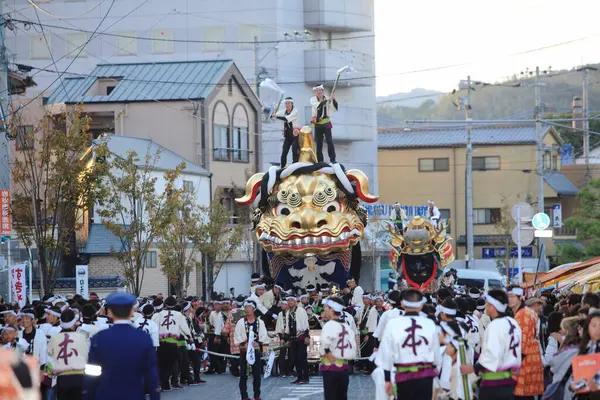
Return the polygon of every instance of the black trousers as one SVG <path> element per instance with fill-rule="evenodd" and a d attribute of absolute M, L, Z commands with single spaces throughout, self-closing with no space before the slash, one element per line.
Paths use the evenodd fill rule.
<path fill-rule="evenodd" d="M 218 352 L 222 354 L 230 354 L 230 343 L 228 342 L 229 336 L 220 336 L 220 342 L 218 348 Z M 217 373 L 225 373 L 227 365 L 227 358 L 222 357 L 218 357 L 217 368 L 216 367 Z"/>
<path fill-rule="evenodd" d="M 291 363 L 290 348 L 289 346 L 280 349 L 278 360 L 279 369 L 279 373 L 281 376 L 290 374 L 292 372 L 293 366 Z"/>
<path fill-rule="evenodd" d="M 247 385 L 248 371 L 248 367 L 250 368 L 253 379 L 253 394 L 254 398 L 259 398 L 261 393 L 261 353 L 257 350 L 255 350 L 255 361 L 254 365 L 249 365 L 246 360 L 246 351 L 240 349 L 240 381 L 239 385 L 240 393 L 242 398 L 248 398 Z"/>
<path fill-rule="evenodd" d="M 349 381 L 349 375 L 348 371 L 323 371 L 322 374 L 323 378 L 324 392 L 324 400 L 347 400 L 347 396 Z"/>
<path fill-rule="evenodd" d="M 186 347 L 180 347 L 180 379 L 181 383 L 185 383 L 190 384 L 193 380 L 190 374 L 190 361 L 188 351 Z"/>
<path fill-rule="evenodd" d="M 83 382 L 83 375 L 64 375 L 57 377 L 56 387 L 54 388 L 57 400 L 82 400 Z"/>
<path fill-rule="evenodd" d="M 323 153 L 323 138 L 324 136 L 327 143 L 328 155 L 331 163 L 336 163 L 336 155 L 332 135 L 331 127 L 330 123 L 321 125 L 317 124 L 315 126 L 315 135 L 317 156 L 318 162 L 322 162 L 324 160 Z"/>
<path fill-rule="evenodd" d="M 177 363 L 180 355 L 178 345 L 174 343 L 161 342 L 157 352 L 157 357 L 160 381 L 162 389 L 170 389 L 169 379 L 174 375 L 177 376 Z"/>
<path fill-rule="evenodd" d="M 374 350 L 375 339 L 372 334 L 361 334 L 360 337 L 361 346 L 360 352 L 361 358 L 366 357 L 370 357 Z M 374 363 L 368 360 L 359 360 L 359 366 L 366 371 L 371 372 L 374 370 Z M 368 338 L 366 342 L 364 342 L 366 336 Z"/>
<path fill-rule="evenodd" d="M 201 353 L 197 351 L 192 350 L 188 350 L 188 357 L 191 363 L 193 371 L 193 381 L 196 382 L 200 380 L 201 365 L 202 363 L 201 357 Z"/>
<path fill-rule="evenodd" d="M 291 146 L 292 152 L 292 157 L 293 163 L 297 162 L 299 158 L 299 153 L 298 136 L 293 136 L 293 130 L 284 132 L 284 141 L 282 149 L 281 160 L 281 168 L 285 167 L 287 163 L 287 157 Z"/>
<path fill-rule="evenodd" d="M 396 384 L 396 387 L 398 395 L 402 394 L 402 398 L 413 400 L 431 400 L 433 395 L 433 378 L 422 378 L 408 381 Z M 487 398 L 483 397 L 480 399 L 484 399 L 488 400 Z"/>
<path fill-rule="evenodd" d="M 309 371 L 307 357 L 307 346 L 305 345 L 303 339 L 299 341 L 292 341 L 290 344 L 290 349 L 294 354 L 294 359 L 297 375 L 297 380 L 309 380 Z"/>
<path fill-rule="evenodd" d="M 501 386 L 497 387 L 482 387 L 479 389 L 478 398 L 484 400 L 512 400 L 515 398 L 513 394 L 514 392 L 514 386 Z"/>
<path fill-rule="evenodd" d="M 218 372 L 220 363 L 223 361 L 223 358 L 210 354 L 209 357 L 210 364 L 209 371 L 214 372 Z M 208 350 L 214 352 L 219 352 L 219 348 L 220 344 L 216 343 L 216 336 L 213 334 L 211 334 L 208 339 Z"/>

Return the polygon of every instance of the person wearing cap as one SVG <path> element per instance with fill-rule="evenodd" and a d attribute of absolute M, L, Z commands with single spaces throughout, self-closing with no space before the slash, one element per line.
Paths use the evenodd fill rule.
<path fill-rule="evenodd" d="M 55 392 L 58 400 L 76 400 L 82 398 L 84 371 L 87 363 L 89 350 L 87 338 L 82 334 L 75 331 L 77 323 L 76 313 L 69 309 L 62 312 L 60 319 L 60 324 L 62 331 L 51 338 L 48 347 L 48 353 L 50 360 L 52 375 L 56 377 Z"/>
<path fill-rule="evenodd" d="M 431 400 L 433 393 L 433 381 L 441 364 L 441 354 L 439 348 L 439 341 L 437 328 L 435 322 L 428 318 L 420 315 L 426 300 L 421 292 L 415 289 L 408 289 L 403 292 L 401 303 L 405 310 L 405 314 L 387 322 L 386 329 L 375 358 L 376 364 L 384 370 L 385 388 L 388 395 L 393 395 L 395 385 L 398 395 L 408 399 L 417 400 Z"/>
<path fill-rule="evenodd" d="M 324 95 L 324 86 L 321 84 L 312 88 L 315 95 L 310 100 L 312 111 L 312 118 L 311 122 L 315 128 L 315 135 L 317 158 L 318 162 L 324 162 L 323 151 L 323 138 L 325 138 L 327 144 L 330 163 L 336 163 L 336 156 L 332 134 L 332 126 L 330 118 L 330 113 L 338 110 L 338 103 L 333 92 L 328 100 Z"/>
<path fill-rule="evenodd" d="M 399 202 L 396 202 L 391 212 L 390 216 L 392 221 L 396 227 L 398 232 L 402 232 L 404 227 L 408 223 L 408 218 L 405 210 L 401 206 Z"/>
<path fill-rule="evenodd" d="M 134 328 L 130 321 L 133 314 L 133 305 L 136 300 L 135 296 L 127 293 L 113 292 L 106 299 L 106 306 L 109 317 L 113 320 L 113 326 L 109 329 L 101 331 L 92 337 L 88 360 L 85 370 L 83 400 L 140 400 L 145 399 L 148 393 L 150 400 L 157 400 L 161 397 L 155 348 L 151 338 L 148 334 Z"/>
<path fill-rule="evenodd" d="M 145 304 L 141 309 L 142 313 L 140 318 L 136 319 L 133 323 L 133 327 L 137 329 L 145 332 L 151 337 L 153 345 L 156 349 L 160 346 L 159 337 L 159 330 L 158 326 L 155 321 L 151 320 L 154 313 L 154 307 L 150 304 Z"/>
<path fill-rule="evenodd" d="M 253 378 L 253 390 L 254 400 L 260 400 L 261 390 L 261 354 L 268 350 L 269 337 L 263 321 L 254 314 L 257 306 L 253 300 L 247 300 L 244 305 L 245 316 L 237 322 L 234 332 L 234 343 L 239 346 L 240 356 L 240 380 L 239 387 L 242 400 L 250 400 L 247 389 L 248 367 L 250 368 Z M 248 359 L 248 354 L 253 355 L 254 362 Z M 253 339 L 249 344 L 252 335 Z"/>
<path fill-rule="evenodd" d="M 427 215 L 430 221 L 436 229 L 439 228 L 439 224 L 441 216 L 440 212 L 438 208 L 432 200 L 428 200 L 428 206 Z"/>
<path fill-rule="evenodd" d="M 350 361 L 356 358 L 357 349 L 355 337 L 350 326 L 348 324 L 344 315 L 345 302 L 339 297 L 335 296 L 325 300 L 324 305 L 324 316 L 327 321 L 322 327 L 320 339 L 320 370 L 323 376 L 324 398 L 328 400 L 346 400 L 349 382 L 349 377 Z"/>
<path fill-rule="evenodd" d="M 491 289 L 485 296 L 486 303 L 485 310 L 491 321 L 486 331 L 482 345 L 482 352 L 477 362 L 473 365 L 462 365 L 460 369 L 462 374 L 476 373 L 481 380 L 478 399 L 502 400 L 513 399 L 515 383 L 513 379 L 513 371 L 521 369 L 522 355 L 521 348 L 522 332 L 517 322 L 510 315 L 508 295 L 503 289 Z"/>
<path fill-rule="evenodd" d="M 293 296 L 289 296 L 287 299 L 289 309 L 286 314 L 286 327 L 285 332 L 288 336 L 290 345 L 290 351 L 295 362 L 295 366 L 297 374 L 297 379 L 291 384 L 305 384 L 309 383 L 307 353 L 307 347 L 310 343 L 308 316 L 305 309 L 298 305 L 298 300 Z"/>
<path fill-rule="evenodd" d="M 376 309 L 373 304 L 371 296 L 368 294 L 363 294 L 363 306 L 357 314 L 357 319 L 360 336 L 361 345 L 360 352 L 360 358 L 370 357 L 372 355 L 375 345 L 375 338 L 373 335 L 377 327 L 379 316 Z M 368 360 L 361 360 L 359 363 L 359 367 L 365 374 L 369 375 L 374 371 L 374 366 L 372 362 Z"/>
<path fill-rule="evenodd" d="M 279 105 L 277 105 L 271 118 L 283 121 L 283 136 L 284 140 L 281 157 L 281 168 L 285 168 L 287 164 L 287 156 L 291 146 L 292 150 L 292 155 L 293 163 L 298 162 L 299 157 L 298 138 L 301 126 L 298 111 L 294 107 L 294 103 L 292 97 L 286 97 L 284 101 L 285 106 L 285 110 L 278 110 Z"/>
<path fill-rule="evenodd" d="M 543 368 L 540 344 L 540 334 L 538 320 L 538 315 L 530 308 L 525 306 L 524 301 L 524 290 L 518 286 L 510 286 L 508 289 L 508 304 L 513 313 L 514 317 L 520 328 L 522 333 L 522 341 L 521 346 L 523 357 L 521 369 L 528 372 L 518 376 L 514 394 L 516 396 L 535 396 L 543 394 L 544 390 Z"/>
<path fill-rule="evenodd" d="M 160 377 L 160 383 L 163 391 L 169 391 L 172 389 L 171 384 L 176 383 L 172 388 L 179 389 L 184 388 L 177 381 L 178 377 L 177 370 L 178 361 L 182 355 L 179 347 L 182 336 L 184 341 L 189 341 L 191 338 L 191 334 L 184 316 L 180 312 L 175 310 L 178 301 L 172 296 L 168 296 L 164 302 L 165 307 L 159 312 L 153 315 L 152 320 L 157 324 L 159 331 L 159 347 L 157 353 Z"/>

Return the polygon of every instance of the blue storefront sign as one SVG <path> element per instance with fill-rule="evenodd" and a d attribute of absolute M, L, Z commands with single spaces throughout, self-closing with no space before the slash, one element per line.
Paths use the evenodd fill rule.
<path fill-rule="evenodd" d="M 365 204 L 363 205 L 366 209 L 369 217 L 389 218 L 394 207 L 394 205 L 378 204 Z M 427 216 L 428 206 L 424 205 L 422 206 L 401 206 L 404 210 L 408 217 L 421 216 Z"/>
<path fill-rule="evenodd" d="M 482 259 L 505 258 L 505 248 L 485 247 L 482 250 Z M 521 247 L 521 258 L 533 258 L 533 247 Z M 518 247 L 513 247 L 510 253 L 510 257 L 518 257 Z"/>

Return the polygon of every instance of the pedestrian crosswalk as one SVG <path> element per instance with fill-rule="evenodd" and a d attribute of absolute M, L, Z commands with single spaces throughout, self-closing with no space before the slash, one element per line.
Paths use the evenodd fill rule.
<path fill-rule="evenodd" d="M 315 376 L 310 378 L 310 382 L 308 384 L 296 385 L 289 385 L 284 388 L 288 390 L 287 395 L 288 397 L 283 398 L 280 400 L 299 400 L 306 397 L 313 396 L 320 394 L 324 392 L 323 387 L 323 378 L 319 376 Z"/>

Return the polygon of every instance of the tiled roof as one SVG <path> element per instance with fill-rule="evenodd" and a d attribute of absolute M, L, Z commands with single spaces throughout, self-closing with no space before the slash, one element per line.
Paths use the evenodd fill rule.
<path fill-rule="evenodd" d="M 91 103 L 149 101 L 190 100 L 204 99 L 209 95 L 233 63 L 231 60 L 206 60 L 199 61 L 115 64 L 100 64 L 86 77 L 65 78 L 62 85 L 57 86 L 47 100 L 45 104 L 62 103 L 76 103 L 80 102 Z M 113 79 L 118 82 L 110 94 L 106 95 L 86 95 L 99 78 Z"/>
<path fill-rule="evenodd" d="M 377 127 L 378 129 L 382 129 L 397 128 L 402 127 L 405 125 L 405 121 L 377 114 Z"/>
<path fill-rule="evenodd" d="M 88 239 L 86 246 L 83 253 L 93 255 L 109 255 L 114 251 L 119 252 L 123 250 L 122 244 L 119 238 L 118 238 L 105 228 L 104 224 L 92 224 L 90 228 Z"/>
<path fill-rule="evenodd" d="M 149 139 L 136 138 L 132 137 L 116 135 L 110 135 L 105 139 L 96 139 L 95 143 L 101 140 L 106 140 L 108 148 L 112 154 L 122 158 L 127 157 L 127 153 L 134 150 L 139 160 L 138 167 L 144 167 L 146 163 L 146 158 L 147 154 L 153 155 L 159 154 L 158 158 L 153 164 L 153 168 L 159 170 L 174 170 L 181 162 L 185 162 L 186 167 L 183 173 L 188 174 L 207 176 L 212 176 L 210 172 Z"/>
<path fill-rule="evenodd" d="M 88 279 L 88 286 L 90 289 L 95 288 L 107 288 L 124 287 L 125 283 L 121 276 L 89 276 Z M 62 289 L 75 288 L 76 286 L 75 277 L 71 277 L 67 278 L 57 278 L 56 282 L 55 289 Z M 33 289 L 39 289 L 39 280 L 33 280 Z"/>
<path fill-rule="evenodd" d="M 382 149 L 405 148 L 440 147 L 461 147 L 466 145 L 466 137 L 465 126 L 459 127 L 429 129 L 423 128 L 407 128 L 394 132 L 378 133 L 378 148 Z M 480 127 L 474 126 L 471 129 L 472 141 L 473 146 L 481 145 L 510 144 L 536 144 L 536 138 L 535 126 L 486 126 Z M 546 127 L 543 133 L 544 135 L 552 128 Z"/>
<path fill-rule="evenodd" d="M 544 179 L 547 184 L 560 195 L 567 196 L 574 196 L 578 194 L 578 189 L 562 172 L 556 171 L 544 171 Z"/>

